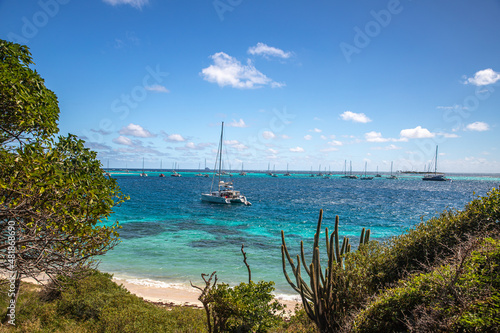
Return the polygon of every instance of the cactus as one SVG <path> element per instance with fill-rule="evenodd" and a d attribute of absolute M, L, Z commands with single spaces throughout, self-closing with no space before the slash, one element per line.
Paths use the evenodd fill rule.
<path fill-rule="evenodd" d="M 343 282 L 335 278 L 338 277 L 338 269 L 344 270 L 343 259 L 344 255 L 352 250 L 347 237 L 343 238 L 342 245 L 339 244 L 339 236 L 338 232 L 339 218 L 337 214 L 335 221 L 335 227 L 333 233 L 329 236 L 328 228 L 325 229 L 326 246 L 328 259 L 328 263 L 323 273 L 320 262 L 319 239 L 323 214 L 323 210 L 320 211 L 317 228 L 314 238 L 312 263 L 307 267 L 304 252 L 304 245 L 302 240 L 300 255 L 297 255 L 297 262 L 296 266 L 290 255 L 285 242 L 284 232 L 281 230 L 282 243 L 281 247 L 283 270 L 286 279 L 293 289 L 300 294 L 304 308 L 307 314 L 315 323 L 321 332 L 333 332 L 338 325 L 333 318 L 336 318 L 336 312 L 346 310 L 345 300 L 340 299 L 338 291 L 343 286 L 339 285 Z M 360 244 L 368 244 L 370 236 L 370 230 L 363 227 L 360 238 Z M 295 277 L 296 283 L 292 282 L 286 270 L 287 267 L 286 262 L 287 260 Z M 309 286 L 302 277 L 301 262 L 304 269 L 309 278 Z"/>

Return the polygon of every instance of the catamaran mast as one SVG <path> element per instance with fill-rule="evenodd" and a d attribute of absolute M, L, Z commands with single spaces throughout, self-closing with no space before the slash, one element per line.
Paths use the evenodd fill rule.
<path fill-rule="evenodd" d="M 435 163 L 435 174 L 437 174 L 437 163 L 438 151 L 438 147 L 436 144 L 436 148 Z"/>
<path fill-rule="evenodd" d="M 218 171 L 219 177 L 218 176 L 219 186 L 219 192 L 220 190 L 220 182 L 222 162 L 222 150 L 223 134 L 223 130 L 224 122 L 222 122 L 221 133 L 219 145 L 219 173 Z"/>

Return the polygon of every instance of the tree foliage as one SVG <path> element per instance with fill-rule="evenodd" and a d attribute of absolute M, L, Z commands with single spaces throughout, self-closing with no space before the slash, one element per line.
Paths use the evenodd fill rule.
<path fill-rule="evenodd" d="M 112 208 L 126 199 L 120 191 L 116 181 L 104 175 L 96 153 L 84 147 L 84 142 L 73 135 L 61 136 L 56 140 L 53 135 L 57 130 L 57 122 L 59 111 L 55 94 L 44 86 L 43 79 L 28 66 L 33 64 L 28 49 L 24 46 L 0 40 L 0 251 L 0 272 L 7 276 L 15 286 L 15 292 L 10 294 L 14 303 L 18 296 L 21 277 L 39 278 L 43 275 L 54 280 L 57 275 L 71 276 L 94 264 L 93 257 L 105 253 L 118 243 L 117 223 L 101 224 L 112 212 Z"/>
<path fill-rule="evenodd" d="M 27 140 L 45 139 L 58 132 L 57 123 L 59 115 L 59 109 L 56 95 L 50 90 L 45 87 L 44 81 L 36 71 L 29 67 L 34 64 L 30 53 L 27 47 L 0 39 L 0 143 L 5 149 L 5 144 L 14 141 L 20 144 Z"/>

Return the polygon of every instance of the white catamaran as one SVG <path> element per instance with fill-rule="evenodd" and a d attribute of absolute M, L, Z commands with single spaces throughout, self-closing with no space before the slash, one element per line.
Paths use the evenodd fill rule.
<path fill-rule="evenodd" d="M 210 193 L 201 193 L 201 200 L 206 202 L 222 204 L 244 204 L 250 206 L 251 204 L 246 198 L 245 196 L 241 195 L 239 191 L 235 191 L 233 188 L 233 182 L 230 182 L 221 180 L 222 170 L 222 162 L 223 140 L 223 132 L 224 122 L 222 122 L 220 140 L 217 153 L 218 170 L 214 167 L 214 174 L 210 191 Z M 217 190 L 213 190 L 214 184 L 217 177 Z"/>
<path fill-rule="evenodd" d="M 437 170 L 438 149 L 438 148 L 437 144 L 436 146 L 436 150 L 434 160 L 434 173 L 430 173 L 425 175 L 422 179 L 424 181 L 448 181 L 451 179 L 444 177 L 446 176 L 442 173 L 438 173 Z"/>

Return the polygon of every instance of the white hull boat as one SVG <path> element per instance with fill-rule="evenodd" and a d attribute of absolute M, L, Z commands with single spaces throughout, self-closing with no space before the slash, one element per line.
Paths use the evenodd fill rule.
<path fill-rule="evenodd" d="M 222 160 L 223 128 L 224 123 L 222 122 L 221 134 L 220 139 L 217 155 L 218 168 L 218 172 L 216 174 L 216 168 L 214 168 L 214 174 L 212 183 L 212 187 L 209 193 L 201 193 L 201 200 L 205 202 L 213 203 L 218 204 L 243 204 L 249 206 L 252 204 L 240 192 L 233 189 L 233 182 L 226 182 L 220 179 L 223 173 L 222 168 Z M 216 176 L 218 179 L 217 190 L 212 190 Z"/>

